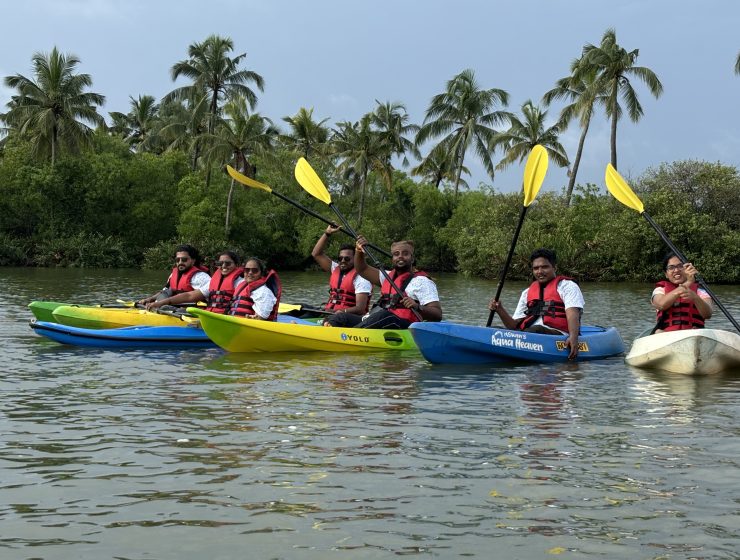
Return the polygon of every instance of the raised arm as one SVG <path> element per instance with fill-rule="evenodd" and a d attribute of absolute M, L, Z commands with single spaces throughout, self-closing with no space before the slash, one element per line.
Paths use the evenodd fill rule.
<path fill-rule="evenodd" d="M 339 226 L 328 225 L 326 229 L 315 245 L 312 251 L 312 256 L 319 266 L 326 272 L 331 272 L 332 261 L 324 252 L 329 242 L 331 235 L 340 230 Z"/>

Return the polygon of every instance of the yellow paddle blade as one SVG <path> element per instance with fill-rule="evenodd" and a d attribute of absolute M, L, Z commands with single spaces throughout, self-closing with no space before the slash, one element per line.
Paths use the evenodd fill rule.
<path fill-rule="evenodd" d="M 250 178 L 243 174 L 239 172 L 231 166 L 227 165 L 227 172 L 233 179 L 242 184 L 251 187 L 263 190 L 269 193 L 273 192 L 272 191 L 271 187 Z"/>
<path fill-rule="evenodd" d="M 644 211 L 644 207 L 641 201 L 613 166 L 609 163 L 606 168 L 605 177 L 606 185 L 609 191 L 618 201 L 642 214 Z"/>
<path fill-rule="evenodd" d="M 284 303 L 280 303 L 278 308 L 278 312 L 281 313 L 287 313 L 291 311 L 296 311 L 301 310 L 302 306 L 301 305 L 297 305 Z"/>
<path fill-rule="evenodd" d="M 524 199 L 523 205 L 527 207 L 534 201 L 543 183 L 548 167 L 548 156 L 547 151 L 542 145 L 535 145 L 532 149 L 527 159 L 525 166 L 523 181 Z"/>
<path fill-rule="evenodd" d="M 133 301 L 129 301 L 120 299 L 116 299 L 116 302 L 121 304 L 127 307 L 133 307 L 135 306 L 135 302 Z"/>
<path fill-rule="evenodd" d="M 330 194 L 325 186 L 314 170 L 306 160 L 301 157 L 298 161 L 295 168 L 295 177 L 297 181 L 302 187 L 305 190 L 314 197 L 328 205 L 332 203 Z"/>

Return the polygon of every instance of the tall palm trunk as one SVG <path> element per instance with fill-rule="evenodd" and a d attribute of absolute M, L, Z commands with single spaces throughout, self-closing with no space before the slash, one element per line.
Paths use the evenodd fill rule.
<path fill-rule="evenodd" d="M 566 193 L 566 206 L 570 205 L 572 195 L 581 158 L 586 136 L 590 125 L 590 115 L 584 126 L 582 133 L 580 137 L 577 151 L 572 168 Z"/>
<path fill-rule="evenodd" d="M 363 172 L 361 181 L 360 198 L 357 229 L 361 228 L 364 213 L 365 195 L 368 172 L 369 172 L 367 165 L 363 166 Z"/>
<path fill-rule="evenodd" d="M 232 178 L 227 198 L 227 202 L 225 222 L 225 236 L 228 240 L 229 235 L 230 219 L 235 180 Z"/>
<path fill-rule="evenodd" d="M 612 115 L 610 139 L 611 149 L 611 163 L 615 170 L 617 169 L 617 150 L 616 145 L 617 127 L 618 111 L 617 113 L 618 101 L 617 97 L 619 84 L 616 77 L 613 84 L 613 89 L 610 102 L 612 109 Z"/>

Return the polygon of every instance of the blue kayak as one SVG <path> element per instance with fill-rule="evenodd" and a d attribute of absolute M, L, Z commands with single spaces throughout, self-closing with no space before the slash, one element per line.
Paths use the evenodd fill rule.
<path fill-rule="evenodd" d="M 202 329 L 197 327 L 153 326 L 134 326 L 111 329 L 92 329 L 75 327 L 52 322 L 38 321 L 31 321 L 30 325 L 36 333 L 62 344 L 101 348 L 144 348 L 173 349 L 216 348 L 215 344 L 210 340 Z"/>
<path fill-rule="evenodd" d="M 418 322 L 411 324 L 409 328 L 420 351 L 427 360 L 433 363 L 466 364 L 494 364 L 512 362 L 568 362 L 568 350 L 565 345 L 566 336 L 538 334 L 505 329 L 466 325 L 448 322 Z M 582 326 L 579 339 L 579 351 L 576 361 L 582 361 L 600 359 L 621 354 L 625 349 L 624 344 L 618 332 L 614 327 Z"/>

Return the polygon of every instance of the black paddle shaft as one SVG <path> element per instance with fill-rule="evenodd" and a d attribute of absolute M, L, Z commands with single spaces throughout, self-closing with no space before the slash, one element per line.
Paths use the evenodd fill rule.
<path fill-rule="evenodd" d="M 270 193 L 293 205 L 311 216 L 320 220 L 328 225 L 336 226 L 337 224 L 326 218 L 320 214 L 301 204 L 285 196 L 278 192 L 271 190 Z M 368 242 L 368 245 L 390 259 L 391 255 L 382 249 Z M 345 229 L 340 227 L 340 231 L 351 237 L 355 237 L 350 232 Z"/>
<path fill-rule="evenodd" d="M 385 270 L 384 266 L 382 264 L 369 249 L 364 248 L 365 252 L 377 267 L 379 271 L 394 290 L 402 299 L 404 297 L 404 293 L 394 282 L 389 276 Z M 348 223 L 344 217 L 334 204 L 330 202 L 329 205 L 340 219 L 351 236 L 356 240 L 359 236 Z M 411 309 L 412 312 L 417 318 L 421 322 L 423 319 L 419 312 L 415 309 Z M 366 243 L 369 247 L 370 243 Z"/>
<path fill-rule="evenodd" d="M 528 207 L 523 205 L 521 211 L 519 221 L 509 250 L 508 255 L 501 273 L 494 300 L 498 301 L 502 292 L 505 278 L 511 263 L 516 245 L 524 220 L 526 213 Z M 491 310 L 485 327 L 490 327 L 492 323 L 495 311 Z"/>
<path fill-rule="evenodd" d="M 643 211 L 642 214 L 647 221 L 655 230 L 673 253 L 684 263 L 688 262 L 688 260 L 685 256 L 672 242 L 659 226 L 648 213 Z M 698 275 L 694 278 L 708 294 L 736 329 L 740 332 L 740 325 L 732 316 L 729 312 L 710 289 L 704 280 Z"/>

